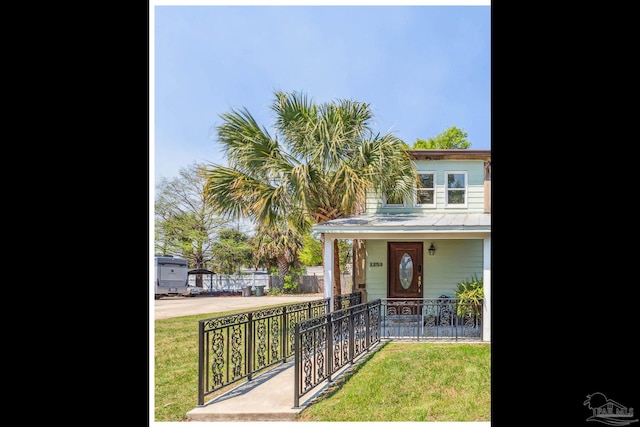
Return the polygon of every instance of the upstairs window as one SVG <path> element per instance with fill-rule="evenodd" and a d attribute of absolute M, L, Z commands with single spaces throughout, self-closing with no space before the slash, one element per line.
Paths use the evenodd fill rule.
<path fill-rule="evenodd" d="M 435 192 L 435 172 L 419 172 L 419 178 L 417 184 L 415 205 L 421 207 L 436 207 Z"/>
<path fill-rule="evenodd" d="M 449 172 L 445 172 L 445 206 L 450 207 L 466 207 L 467 201 L 467 172 L 451 171 Z"/>

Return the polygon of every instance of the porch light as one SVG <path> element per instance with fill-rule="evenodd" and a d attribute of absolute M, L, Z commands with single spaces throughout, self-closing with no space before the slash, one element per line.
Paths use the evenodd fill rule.
<path fill-rule="evenodd" d="M 435 252 L 436 249 L 433 243 L 431 243 L 430 247 L 428 249 L 429 255 L 432 256 L 436 253 Z"/>

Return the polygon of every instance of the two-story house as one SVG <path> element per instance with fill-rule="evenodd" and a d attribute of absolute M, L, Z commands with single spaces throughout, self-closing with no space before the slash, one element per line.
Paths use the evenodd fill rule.
<path fill-rule="evenodd" d="M 324 233 L 324 297 L 333 298 L 333 243 L 335 239 L 347 239 L 355 242 L 354 291 L 362 292 L 363 302 L 376 299 L 454 297 L 457 284 L 475 275 L 483 279 L 484 297 L 481 328 L 483 341 L 491 341 L 491 150 L 413 150 L 412 154 L 419 177 L 412 200 L 387 200 L 386 195 L 372 194 L 367 195 L 366 210 L 362 215 L 319 223 L 313 227 L 316 232 Z"/>

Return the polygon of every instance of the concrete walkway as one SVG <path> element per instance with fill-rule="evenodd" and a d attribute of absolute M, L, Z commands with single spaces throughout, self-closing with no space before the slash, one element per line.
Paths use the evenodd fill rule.
<path fill-rule="evenodd" d="M 324 381 L 300 398 L 300 407 L 294 408 L 294 392 L 295 366 L 293 360 L 284 363 L 242 384 L 226 393 L 216 397 L 202 406 L 197 407 L 187 413 L 187 418 L 191 421 L 293 421 L 297 415 L 311 403 L 328 387 L 372 353 L 379 349 L 381 345 L 377 345 L 368 352 L 361 355 L 351 364 L 344 367 L 332 376 L 332 382 Z"/>
<path fill-rule="evenodd" d="M 211 295 L 202 295 L 191 297 L 167 297 L 157 300 L 152 301 L 153 305 L 149 310 L 154 313 L 154 320 L 198 314 L 210 314 L 214 316 L 218 313 L 230 311 L 243 310 L 249 311 L 269 306 L 277 305 L 296 304 L 302 302 L 314 301 L 324 299 L 323 294 L 317 293 L 315 294 L 299 294 L 272 296 L 256 297 L 257 296 L 247 297 L 234 296 L 228 297 L 223 297 Z"/>

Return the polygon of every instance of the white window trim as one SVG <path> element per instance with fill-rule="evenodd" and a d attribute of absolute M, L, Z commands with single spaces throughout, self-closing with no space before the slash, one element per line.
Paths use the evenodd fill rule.
<path fill-rule="evenodd" d="M 444 193 L 445 207 L 452 208 L 467 208 L 469 187 L 468 175 L 468 171 L 445 171 L 444 176 Z M 460 204 L 450 204 L 448 200 L 449 191 L 448 184 L 448 176 L 452 174 L 460 174 L 464 175 L 465 186 L 459 190 L 464 190 L 464 203 Z"/>
<path fill-rule="evenodd" d="M 406 207 L 406 202 L 402 201 L 404 202 L 401 204 L 389 204 L 387 203 L 386 194 L 383 194 L 383 200 L 382 198 L 383 203 L 383 207 L 388 208 L 402 208 Z"/>
<path fill-rule="evenodd" d="M 437 208 L 437 180 L 436 182 L 437 175 L 437 171 L 418 171 L 418 175 L 426 175 L 431 174 L 433 177 L 433 204 L 418 204 L 418 188 L 416 187 L 414 195 L 414 206 L 422 208 Z"/>

